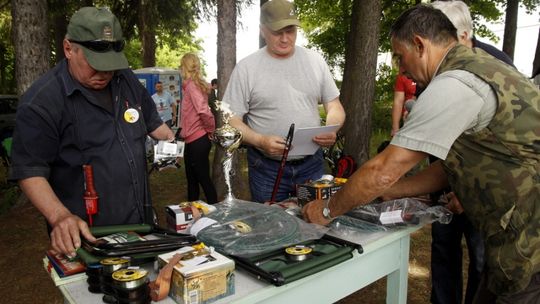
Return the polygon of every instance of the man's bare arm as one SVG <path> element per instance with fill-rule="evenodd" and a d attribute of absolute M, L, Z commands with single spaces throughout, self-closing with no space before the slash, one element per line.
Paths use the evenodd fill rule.
<path fill-rule="evenodd" d="M 339 99 L 340 98 L 336 98 L 331 101 L 323 105 L 327 114 L 326 117 L 326 125 L 338 125 L 342 126 L 345 120 L 346 116 L 344 109 Z"/>
<path fill-rule="evenodd" d="M 343 187 L 331 198 L 330 207 L 332 217 L 344 214 L 353 208 L 370 202 L 374 199 L 378 197 L 395 184 L 399 179 L 402 176 L 420 161 L 428 156 L 424 153 L 390 145 L 382 152 L 367 162 L 355 172 Z M 329 221 L 322 216 L 323 200 L 317 200 L 310 203 L 304 207 L 303 212 L 306 219 L 312 222 L 322 224 L 328 224 Z"/>
<path fill-rule="evenodd" d="M 162 140 L 167 140 L 171 141 L 174 140 L 174 134 L 170 128 L 164 123 L 161 125 L 149 134 L 153 139 Z"/>
<path fill-rule="evenodd" d="M 394 199 L 404 197 L 410 197 L 432 193 L 445 188 L 448 187 L 448 181 L 440 160 L 438 160 L 430 165 L 429 167 L 413 176 L 403 178 L 398 181 L 391 187 L 384 191 L 383 196 L 382 194 L 383 199 Z"/>
<path fill-rule="evenodd" d="M 338 98 L 337 98 L 323 105 L 327 114 L 326 119 L 326 125 L 339 125 L 340 127 L 344 124 L 346 114 Z M 332 146 L 335 142 L 337 138 L 337 130 L 334 132 L 325 133 L 317 135 L 312 140 L 320 146 L 325 147 Z"/>
<path fill-rule="evenodd" d="M 58 252 L 71 255 L 75 255 L 75 250 L 81 246 L 80 234 L 91 242 L 95 241 L 85 221 L 73 214 L 63 205 L 54 192 L 45 178 L 41 177 L 32 177 L 18 181 L 23 192 L 32 203 L 43 215 L 52 227 L 51 235 L 51 245 L 53 249 Z M 81 199 L 81 204 L 85 203 Z"/>

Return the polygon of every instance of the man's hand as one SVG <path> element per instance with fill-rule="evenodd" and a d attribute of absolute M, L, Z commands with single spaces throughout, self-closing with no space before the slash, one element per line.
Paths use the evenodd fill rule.
<path fill-rule="evenodd" d="M 262 135 L 261 141 L 260 142 L 260 146 L 263 150 L 268 156 L 282 156 L 285 148 L 286 140 L 278 136 L 272 135 Z"/>
<path fill-rule="evenodd" d="M 47 180 L 43 177 L 31 177 L 19 181 L 19 185 L 23 192 L 37 209 L 42 213 L 49 223 L 52 228 L 50 236 L 52 249 L 56 252 L 74 256 L 75 250 L 81 246 L 81 242 L 80 235 L 92 242 L 97 241 L 90 232 L 86 223 L 80 218 L 72 214 L 60 201 L 50 186 Z"/>
<path fill-rule="evenodd" d="M 333 145 L 336 141 L 337 136 L 336 132 L 330 132 L 326 133 L 323 133 L 318 135 L 313 138 L 313 141 L 320 146 L 325 147 L 329 147 Z"/>
<path fill-rule="evenodd" d="M 77 216 L 70 213 L 51 223 L 52 229 L 50 236 L 52 249 L 56 252 L 65 254 L 69 256 L 75 256 L 75 252 L 81 245 L 81 235 L 89 241 L 94 243 L 96 239 L 91 233 L 86 222 Z"/>
<path fill-rule="evenodd" d="M 325 218 L 324 219 L 323 212 L 324 204 L 324 200 L 314 200 L 305 205 L 302 210 L 303 217 L 306 222 L 309 222 L 322 225 L 327 225 L 331 222 Z"/>
<path fill-rule="evenodd" d="M 175 140 L 175 138 L 174 134 L 170 128 L 164 123 L 163 122 L 160 126 L 153 131 L 149 133 L 149 134 L 152 139 L 159 140 L 164 140 L 171 141 Z"/>
<path fill-rule="evenodd" d="M 455 192 L 451 192 L 446 195 L 446 198 L 448 202 L 445 206 L 448 210 L 449 210 L 454 214 L 460 214 L 464 212 L 464 210 L 459 200 L 455 194 L 453 193 Z"/>

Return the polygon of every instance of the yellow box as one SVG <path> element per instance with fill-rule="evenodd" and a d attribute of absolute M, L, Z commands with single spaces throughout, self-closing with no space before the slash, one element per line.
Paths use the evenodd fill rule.
<path fill-rule="evenodd" d="M 235 291 L 234 276 L 234 261 L 214 251 L 206 255 L 193 257 L 188 260 L 181 260 L 174 268 L 171 281 L 169 296 L 179 304 L 201 304 L 210 303 L 230 295 L 233 295 Z M 161 268 L 168 262 L 177 251 L 158 256 L 158 263 Z M 202 262 L 198 265 L 190 264 L 190 261 L 195 263 L 195 259 L 201 259 Z"/>

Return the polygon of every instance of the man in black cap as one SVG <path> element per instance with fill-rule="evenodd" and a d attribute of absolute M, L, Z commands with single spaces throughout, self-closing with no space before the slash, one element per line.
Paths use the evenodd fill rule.
<path fill-rule="evenodd" d="M 84 7 L 76 12 L 71 18 L 63 44 L 66 59 L 62 61 L 35 82 L 22 97 L 17 113 L 13 144 L 13 161 L 9 179 L 18 181 L 23 192 L 45 217 L 49 226 L 52 247 L 55 251 L 72 255 L 81 244 L 81 236 L 91 241 L 95 240 L 88 228 L 87 220 L 92 217 L 94 225 L 107 225 L 152 222 L 152 212 L 146 172 L 145 141 L 147 134 L 155 139 L 174 140 L 173 132 L 161 121 L 151 97 L 129 68 L 127 60 L 123 53 L 124 41 L 119 21 L 111 12 L 104 8 Z M 99 198 L 97 214 L 89 215 L 83 196 L 86 188 L 82 165 L 92 165 L 95 188 Z"/>

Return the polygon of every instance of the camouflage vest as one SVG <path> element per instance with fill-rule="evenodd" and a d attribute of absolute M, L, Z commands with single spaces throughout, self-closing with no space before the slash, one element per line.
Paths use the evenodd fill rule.
<path fill-rule="evenodd" d="M 494 58 L 478 48 L 472 49 L 459 45 L 451 49 L 439 67 L 438 74 L 451 70 L 465 70 L 474 74 L 489 84 L 495 93 L 498 101 L 497 110 L 492 120 L 486 128 L 475 134 L 463 134 L 456 140 L 443 164 L 451 186 L 459 198 L 470 220 L 483 234 L 486 247 L 486 263 L 488 275 L 488 288 L 496 294 L 511 294 L 523 289 L 529 284 L 531 276 L 540 270 L 540 90 L 516 70 Z"/>

